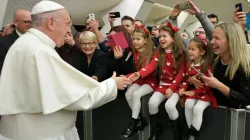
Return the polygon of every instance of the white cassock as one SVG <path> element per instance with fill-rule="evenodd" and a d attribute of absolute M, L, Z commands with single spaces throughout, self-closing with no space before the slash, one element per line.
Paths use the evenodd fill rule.
<path fill-rule="evenodd" d="M 117 92 L 116 82 L 112 78 L 100 83 L 85 75 L 78 71 L 62 60 L 54 49 L 56 45 L 55 42 L 46 35 L 37 29 L 31 28 L 28 32 L 18 39 L 11 47 L 6 57 L 3 68 L 0 83 L 0 114 L 2 117 L 0 124 L 0 140 L 79 140 L 75 125 L 77 110 L 88 110 L 102 105 L 116 98 Z"/>

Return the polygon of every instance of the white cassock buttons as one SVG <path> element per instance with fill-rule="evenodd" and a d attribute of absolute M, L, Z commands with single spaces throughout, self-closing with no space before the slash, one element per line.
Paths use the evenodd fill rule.
<path fill-rule="evenodd" d="M 141 70 L 146 71 L 146 69 L 144 68 Z"/>
<path fill-rule="evenodd" d="M 176 83 L 175 79 L 173 82 L 174 83 Z"/>
<path fill-rule="evenodd" d="M 155 61 L 158 61 L 157 57 L 156 59 L 155 57 Z"/>
<path fill-rule="evenodd" d="M 170 66 L 170 63 L 167 63 L 167 66 Z"/>

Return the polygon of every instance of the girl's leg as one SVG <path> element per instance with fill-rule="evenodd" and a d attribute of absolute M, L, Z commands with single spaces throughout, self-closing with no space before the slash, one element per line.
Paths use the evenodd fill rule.
<path fill-rule="evenodd" d="M 197 99 L 187 99 L 185 103 L 185 115 L 188 127 L 191 128 L 193 117 L 193 109 L 195 105 L 195 104 L 197 101 Z"/>
<path fill-rule="evenodd" d="M 132 118 L 137 119 L 139 115 L 141 107 L 141 97 L 142 97 L 152 92 L 153 92 L 152 86 L 151 88 L 149 85 L 145 84 L 143 85 L 137 89 L 132 93 Z"/>
<path fill-rule="evenodd" d="M 125 94 L 126 99 L 130 108 L 131 110 L 132 108 L 132 95 L 134 91 L 140 87 L 138 84 L 132 84 L 127 90 Z"/>
<path fill-rule="evenodd" d="M 179 96 L 177 93 L 173 93 L 173 95 L 169 98 L 165 104 L 165 108 L 169 116 L 170 120 L 176 120 L 179 116 L 178 109 L 177 111 L 176 105 L 178 102 L 180 97 Z"/>
<path fill-rule="evenodd" d="M 206 108 L 210 105 L 210 102 L 198 100 L 195 106 L 194 105 L 193 114 L 192 126 L 198 130 L 199 132 L 202 123 L 203 113 Z"/>
<path fill-rule="evenodd" d="M 161 124 L 159 118 L 159 110 L 158 108 L 162 101 L 163 102 L 166 98 L 163 94 L 159 92 L 154 92 L 149 101 L 149 110 L 150 116 L 151 128 L 151 132 L 149 140 L 157 140 L 159 137 L 161 133 Z"/>
<path fill-rule="evenodd" d="M 148 106 L 149 104 L 149 114 L 152 115 L 157 114 L 159 110 L 158 108 L 159 106 L 166 98 L 163 94 L 159 92 L 157 92 L 153 93 L 153 94 L 149 100 Z"/>

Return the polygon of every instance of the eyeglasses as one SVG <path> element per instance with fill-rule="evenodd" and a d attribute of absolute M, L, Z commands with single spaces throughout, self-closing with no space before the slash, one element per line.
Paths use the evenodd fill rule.
<path fill-rule="evenodd" d="M 205 34 L 205 31 L 194 31 L 193 33 L 194 35 L 199 34 Z"/>
<path fill-rule="evenodd" d="M 24 20 L 18 20 L 23 22 L 27 25 L 31 25 L 32 23 L 32 21 Z"/>
<path fill-rule="evenodd" d="M 82 42 L 84 43 L 80 43 L 81 48 L 82 47 L 86 47 L 87 45 L 92 46 L 93 46 L 97 43 L 93 42 L 90 42 L 88 43 Z"/>
<path fill-rule="evenodd" d="M 213 24 L 217 24 L 219 22 L 213 21 L 210 22 Z"/>

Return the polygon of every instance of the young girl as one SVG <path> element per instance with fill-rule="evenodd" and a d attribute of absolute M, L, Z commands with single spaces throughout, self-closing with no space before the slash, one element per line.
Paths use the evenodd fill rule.
<path fill-rule="evenodd" d="M 200 129 L 202 123 L 203 111 L 210 105 L 213 107 L 217 107 L 217 103 L 209 87 L 204 84 L 204 86 L 198 89 L 193 85 L 190 85 L 188 81 L 189 76 L 199 75 L 201 76 L 206 75 L 207 77 L 212 70 L 211 66 L 213 57 L 213 55 L 212 48 L 209 42 L 204 37 L 200 36 L 196 36 L 190 41 L 188 53 L 189 57 L 191 61 L 187 64 L 186 69 L 184 81 L 182 84 L 180 91 L 179 89 L 179 94 L 180 96 L 184 95 L 184 99 L 186 99 L 185 104 L 185 114 L 187 123 L 190 130 L 190 132 L 188 140 L 194 140 Z"/>
<path fill-rule="evenodd" d="M 122 137 L 124 138 L 128 138 L 132 136 L 134 134 L 140 131 L 145 127 L 146 123 L 144 119 L 143 119 L 141 115 L 139 117 L 141 106 L 141 100 L 140 102 L 141 97 L 153 92 L 157 84 L 155 73 L 155 69 L 157 65 L 158 60 L 156 55 L 154 55 L 154 46 L 152 41 L 148 30 L 143 26 L 137 26 L 134 32 L 133 37 L 133 45 L 136 51 L 134 55 L 134 64 L 137 72 L 129 75 L 127 75 L 134 83 L 130 86 L 125 94 L 126 99 L 130 108 L 131 108 L 132 112 L 132 118 L 131 122 L 126 130 L 123 132 Z M 137 80 L 140 76 L 141 79 Z"/>
<path fill-rule="evenodd" d="M 179 85 L 182 81 L 184 72 L 185 64 L 185 54 L 184 45 L 182 42 L 178 33 L 179 29 L 172 26 L 172 25 L 169 21 L 167 25 L 160 28 L 160 36 L 159 43 L 160 41 L 159 58 L 159 63 L 158 67 L 159 73 L 159 81 L 160 81 L 159 85 L 156 89 L 149 101 L 149 110 L 151 123 L 152 133 L 149 140 L 156 140 L 159 138 L 161 130 L 161 125 L 159 119 L 159 112 L 158 114 L 159 109 L 158 108 L 161 103 L 162 102 L 167 99 L 165 106 L 167 112 L 171 121 L 171 125 L 173 130 L 174 138 L 176 140 L 180 140 L 180 134 L 179 115 L 176 106 L 179 100 L 179 94 L 175 93 Z"/>

